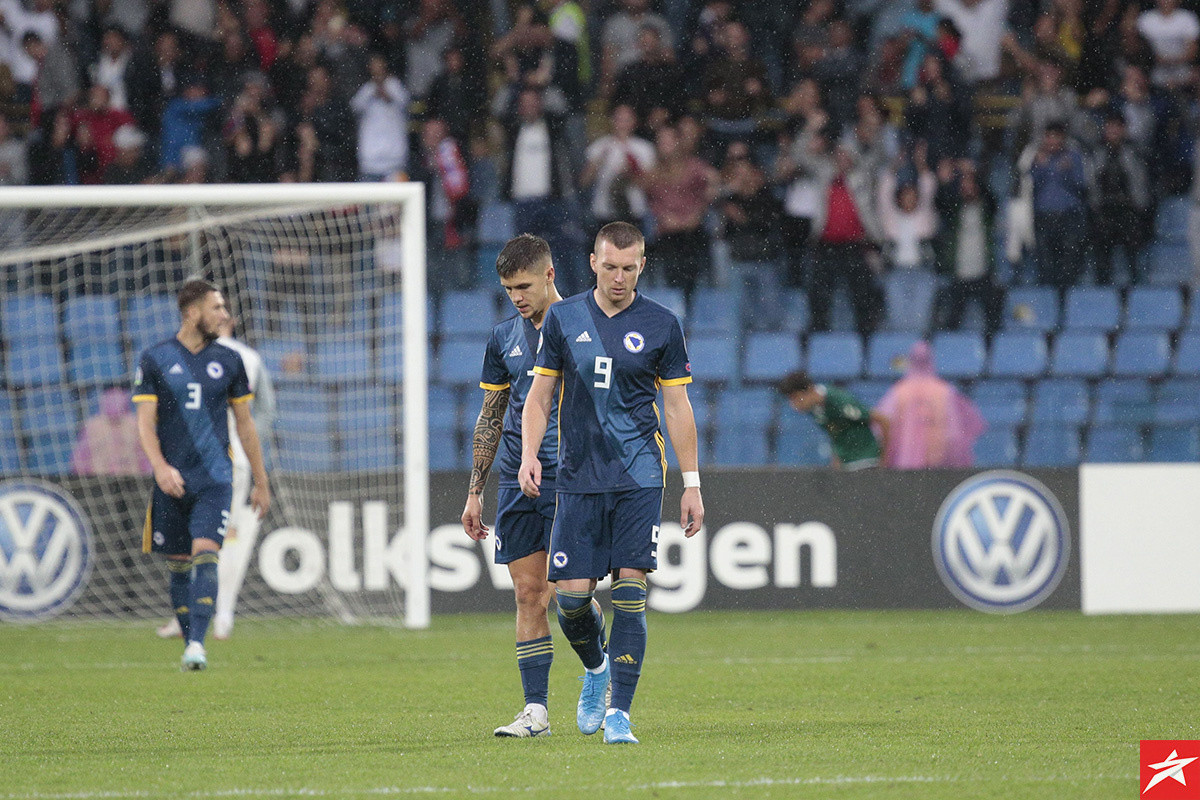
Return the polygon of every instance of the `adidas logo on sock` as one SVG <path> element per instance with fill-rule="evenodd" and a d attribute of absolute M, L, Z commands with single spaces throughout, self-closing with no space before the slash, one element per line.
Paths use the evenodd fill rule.
<path fill-rule="evenodd" d="M 586 330 L 577 337 L 575 341 L 578 343 L 590 343 L 592 340 L 588 332 Z"/>
<path fill-rule="evenodd" d="M 176 363 L 169 369 L 168 374 L 182 374 L 184 370 L 180 364 Z"/>
<path fill-rule="evenodd" d="M 625 654 L 614 659 L 615 663 L 634 665 L 638 663 L 630 654 Z"/>
<path fill-rule="evenodd" d="M 518 344 L 509 352 L 508 357 L 521 357 L 523 354 L 523 352 L 519 344 Z"/>

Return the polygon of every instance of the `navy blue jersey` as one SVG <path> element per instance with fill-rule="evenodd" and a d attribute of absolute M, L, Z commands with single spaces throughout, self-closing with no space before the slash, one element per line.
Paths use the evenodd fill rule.
<path fill-rule="evenodd" d="M 501 439 L 494 462 L 494 469 L 498 476 L 500 487 L 510 488 L 519 487 L 518 474 L 521 461 L 522 412 L 534 374 L 533 370 L 540 332 L 531 322 L 517 314 L 494 326 L 486 348 L 480 385 L 484 390 L 509 390 L 509 398 Z M 539 453 L 542 469 L 543 486 L 553 487 L 557 469 L 558 447 L 558 405 L 556 399 L 553 404 L 549 423 Z"/>
<path fill-rule="evenodd" d="M 233 482 L 227 409 L 230 403 L 247 402 L 252 399 L 246 372 L 240 355 L 232 349 L 213 341 L 195 355 L 174 337 L 152 346 L 142 354 L 136 376 L 133 397 L 133 402 L 157 401 L 157 433 L 164 458 L 182 474 L 188 491 L 192 492 L 214 483 L 225 484 Z"/>
<path fill-rule="evenodd" d="M 662 487 L 666 468 L 665 445 L 659 426 L 659 413 L 655 402 L 659 386 L 691 383 L 690 367 L 679 317 L 665 307 L 638 293 L 629 306 L 610 318 L 598 306 L 591 290 L 550 306 L 542 328 L 543 337 L 534 372 L 562 378 L 559 406 L 562 427 L 557 492 L 593 493 Z"/>

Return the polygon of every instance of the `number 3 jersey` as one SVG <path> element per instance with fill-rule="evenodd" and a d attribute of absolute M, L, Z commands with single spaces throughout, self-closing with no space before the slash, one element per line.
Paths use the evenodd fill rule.
<path fill-rule="evenodd" d="M 229 484 L 233 480 L 227 409 L 230 403 L 248 402 L 253 398 L 240 354 L 230 348 L 215 342 L 209 344 L 198 353 L 192 353 L 175 337 L 153 346 L 143 353 L 135 377 L 133 403 L 157 401 L 157 433 L 164 458 L 181 473 L 189 493 L 215 483 Z"/>
<path fill-rule="evenodd" d="M 546 314 L 534 372 L 561 378 L 559 405 L 560 431 L 559 465 L 556 488 L 559 493 L 597 493 L 663 487 L 666 466 L 665 449 L 656 402 L 659 385 L 683 385 L 692 381 L 681 323 L 675 313 L 639 293 L 629 306 L 610 318 L 598 306 L 591 290 L 551 305 Z"/>

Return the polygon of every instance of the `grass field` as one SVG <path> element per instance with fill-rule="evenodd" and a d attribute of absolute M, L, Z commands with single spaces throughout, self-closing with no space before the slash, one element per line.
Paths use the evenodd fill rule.
<path fill-rule="evenodd" d="M 556 630 L 556 662 L 551 678 L 551 738 L 497 741 L 490 733 L 521 707 L 509 614 L 437 618 L 428 632 L 243 620 L 229 642 L 210 643 L 210 670 L 189 675 L 178 672 L 179 644 L 154 639 L 152 625 L 0 627 L 0 800 L 62 798 L 438 797 L 487 796 L 697 798 L 1137 798 L 1139 738 L 1200 738 L 1200 619 L 1194 616 L 1086 618 L 1074 613 L 1031 613 L 1003 619 L 965 612 L 835 612 L 651 614 L 650 650 L 632 716 L 642 745 L 613 748 L 574 729 L 579 662 Z"/>

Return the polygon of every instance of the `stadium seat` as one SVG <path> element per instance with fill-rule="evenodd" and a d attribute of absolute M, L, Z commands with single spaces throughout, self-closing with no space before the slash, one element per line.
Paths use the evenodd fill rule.
<path fill-rule="evenodd" d="M 18 472 L 22 469 L 22 450 L 16 435 L 15 411 L 10 394 L 7 390 L 0 389 L 0 420 L 4 421 L 0 425 L 0 474 L 10 474 Z"/>
<path fill-rule="evenodd" d="M 734 335 L 740 330 L 739 311 L 730 300 L 729 294 L 723 290 L 703 286 L 693 293 L 687 317 L 687 326 L 690 334 Z"/>
<path fill-rule="evenodd" d="M 1063 377 L 1099 378 L 1107 372 L 1109 363 L 1109 352 L 1106 338 L 1103 333 L 1077 330 L 1067 330 L 1055 337 L 1050 367 L 1050 375 Z"/>
<path fill-rule="evenodd" d="M 373 361 L 369 340 L 357 336 L 325 339 L 317 343 L 314 355 L 314 371 L 316 376 L 323 380 L 334 382 L 368 380 L 374 378 Z"/>
<path fill-rule="evenodd" d="M 68 369 L 72 380 L 79 383 L 112 383 L 124 379 L 127 374 L 126 363 L 122 353 L 119 312 L 116 298 L 107 296 L 80 296 L 68 298 L 65 303 L 63 328 L 69 351 Z"/>
<path fill-rule="evenodd" d="M 713 452 L 714 464 L 721 466 L 761 466 L 768 462 L 767 430 L 760 428 L 723 425 L 717 428 Z"/>
<path fill-rule="evenodd" d="M 1159 386 L 1157 396 L 1153 408 L 1153 421 L 1157 424 L 1191 424 L 1200 423 L 1200 379 L 1184 379 L 1176 378 L 1165 381 Z"/>
<path fill-rule="evenodd" d="M 849 384 L 848 391 L 868 408 L 874 408 L 894 384 L 894 381 L 880 380 L 858 380 Z"/>
<path fill-rule="evenodd" d="M 816 425 L 810 415 L 797 413 L 790 409 L 784 409 L 779 424 L 779 433 L 776 439 L 775 454 L 775 462 L 780 465 L 789 466 L 826 466 L 830 463 L 831 449 L 827 434 Z"/>
<path fill-rule="evenodd" d="M 1056 329 L 1060 320 L 1058 292 L 1053 288 L 1045 286 L 1036 287 L 1014 287 L 1007 292 L 1004 327 L 1009 330 L 1028 330 L 1046 333 Z"/>
<path fill-rule="evenodd" d="M 1088 388 L 1085 382 L 1080 379 L 1043 379 L 1034 386 L 1031 410 L 1031 420 L 1034 424 L 1045 423 L 1059 423 L 1082 424 L 1090 417 L 1090 404 Z"/>
<path fill-rule="evenodd" d="M 378 470 L 393 469 L 398 465 L 395 435 L 398 428 L 396 416 L 392 408 L 389 393 L 376 385 L 358 387 L 339 393 L 336 418 L 338 422 L 341 448 L 339 464 L 341 469 L 348 471 Z"/>
<path fill-rule="evenodd" d="M 886 329 L 922 335 L 929 328 L 933 310 L 937 279 L 931 270 L 911 269 L 893 269 L 883 279 L 886 298 Z"/>
<path fill-rule="evenodd" d="M 988 428 L 976 441 L 974 447 L 975 464 L 980 467 L 1008 467 L 1017 465 L 1019 451 L 1016 433 L 1014 428 L 1008 425 L 1001 425 L 997 424 Z"/>
<path fill-rule="evenodd" d="M 1175 243 L 1185 243 L 1189 208 L 1189 198 L 1185 196 L 1167 196 L 1160 199 L 1157 205 L 1157 210 L 1155 222 L 1155 239 Z"/>
<path fill-rule="evenodd" d="M 1149 421 L 1151 414 L 1151 388 L 1146 380 L 1138 378 L 1125 378 L 1100 381 L 1096 387 L 1095 398 L 1091 420 L 1093 425 L 1127 424 L 1131 425 L 1144 424 Z"/>
<path fill-rule="evenodd" d="M 1117 290 L 1111 287 L 1090 286 L 1086 287 L 1076 286 L 1067 292 L 1064 327 L 1069 330 L 1097 331 L 1107 333 L 1117 329 L 1121 320 L 1121 304 Z"/>
<path fill-rule="evenodd" d="M 810 335 L 808 342 L 808 352 L 807 371 L 814 380 L 825 381 L 851 380 L 859 377 L 862 371 L 863 349 L 861 337 L 857 333 L 843 332 L 826 332 Z"/>
<path fill-rule="evenodd" d="M 515 236 L 514 209 L 510 203 L 502 202 L 489 202 L 483 204 L 479 211 L 477 230 L 478 240 L 483 243 L 502 245 Z"/>
<path fill-rule="evenodd" d="M 952 380 L 972 380 L 978 378 L 983 372 L 986 350 L 983 338 L 978 332 L 967 331 L 939 332 L 934 338 L 932 344 L 935 368 L 940 377 Z"/>
<path fill-rule="evenodd" d="M 776 383 L 785 374 L 800 369 L 802 361 L 800 344 L 798 335 L 791 333 L 767 333 L 759 332 L 748 334 L 744 344 L 745 356 L 743 376 L 746 381 L 760 383 L 765 382 Z"/>
<path fill-rule="evenodd" d="M 898 379 L 905 374 L 908 364 L 908 354 L 912 347 L 920 338 L 917 334 L 900 332 L 877 332 L 870 337 L 867 349 L 866 377 L 877 379 Z"/>
<path fill-rule="evenodd" d="M 312 359 L 302 341 L 298 339 L 265 337 L 254 343 L 254 347 L 262 358 L 265 369 L 276 379 L 284 377 L 288 372 L 284 366 L 286 361 L 293 359 L 305 370 L 311 370 L 313 366 Z"/>
<path fill-rule="evenodd" d="M 1148 460 L 1153 462 L 1170 463 L 1180 463 L 1200 461 L 1200 425 L 1155 425 L 1151 430 Z"/>
<path fill-rule="evenodd" d="M 1195 330 L 1200 330 L 1200 288 L 1193 288 L 1188 294 L 1187 308 L 1183 322 L 1183 328 L 1188 331 Z"/>
<path fill-rule="evenodd" d="M 53 299 L 45 295 L 33 294 L 16 294 L 8 297 L 3 304 L 3 329 L 4 339 L 10 343 L 58 336 L 59 327 L 58 316 Z"/>
<path fill-rule="evenodd" d="M 1114 350 L 1112 372 L 1116 377 L 1138 377 L 1153 378 L 1162 376 L 1168 371 L 1171 354 L 1168 334 L 1164 332 L 1142 330 L 1125 332 L 1118 336 Z"/>
<path fill-rule="evenodd" d="M 1125 321 L 1124 326 L 1125 330 L 1147 330 L 1165 332 L 1173 331 L 1179 328 L 1183 319 L 1183 297 L 1179 288 L 1138 286 L 1131 289 L 1126 300 Z"/>
<path fill-rule="evenodd" d="M 1144 446 L 1141 432 L 1137 426 L 1129 425 L 1105 425 L 1091 428 L 1088 438 L 1086 460 L 1090 463 L 1133 463 L 1142 461 L 1144 456 Z"/>
<path fill-rule="evenodd" d="M 738 381 L 739 375 L 737 343 L 729 334 L 693 334 L 688 341 L 688 354 L 691 362 L 693 378 L 697 381 L 708 383 L 730 383 Z"/>
<path fill-rule="evenodd" d="M 1187 330 L 1180 336 L 1176 346 L 1175 354 L 1172 364 L 1172 374 L 1179 376 L 1200 376 L 1200 328 Z"/>
<path fill-rule="evenodd" d="M 69 390 L 62 386 L 48 388 L 28 389 L 22 393 L 19 404 L 21 412 L 22 428 L 26 433 L 28 444 L 24 465 L 33 473 L 43 475 L 60 475 L 69 473 L 72 452 L 81 423 L 77 401 Z"/>
<path fill-rule="evenodd" d="M 391 338 L 400 339 L 402 334 L 404 317 L 403 308 L 403 295 L 399 292 L 384 292 L 379 302 L 378 325 L 385 341 Z M 433 297 L 426 297 L 426 333 L 431 333 L 437 329 L 437 310 Z"/>
<path fill-rule="evenodd" d="M 1189 282 L 1192 277 L 1191 255 L 1186 241 L 1160 241 L 1152 242 L 1149 248 L 1150 278 L 1153 283 L 1164 285 L 1180 285 Z"/>
<path fill-rule="evenodd" d="M 141 294 L 128 297 L 126 312 L 126 333 L 130 343 L 131 357 L 136 360 L 140 354 L 151 346 L 174 335 L 179 327 L 180 319 L 175 298 L 165 294 Z"/>
<path fill-rule="evenodd" d="M 714 415 L 717 428 L 759 428 L 764 430 L 772 425 L 774 421 L 777 392 L 771 389 L 760 388 L 726 389 L 717 400 Z"/>
<path fill-rule="evenodd" d="M 1026 432 L 1024 453 L 1022 463 L 1026 467 L 1060 467 L 1077 465 L 1080 460 L 1080 441 L 1079 428 L 1073 425 L 1053 424 L 1036 424 L 1030 426 Z"/>
<path fill-rule="evenodd" d="M 475 392 L 468 391 L 467 396 L 478 398 L 479 406 L 467 411 L 465 415 L 461 412 L 460 394 L 454 387 L 437 385 L 429 386 L 427 409 L 431 437 L 458 431 L 461 425 L 469 424 L 472 428 L 481 406 L 483 394 L 482 389 Z"/>
<path fill-rule="evenodd" d="M 435 366 L 432 373 L 440 383 L 453 385 L 477 385 L 480 379 L 484 354 L 484 343 L 478 340 L 452 339 L 442 342 L 438 350 Z"/>
<path fill-rule="evenodd" d="M 68 367 L 71 380 L 80 383 L 114 383 L 124 381 L 129 374 L 119 340 L 98 340 L 90 342 L 82 342 L 71 346 Z"/>
<path fill-rule="evenodd" d="M 1002 331 L 994 337 L 988 359 L 988 374 L 993 377 L 1002 378 L 1035 378 L 1040 376 L 1046 371 L 1047 351 L 1045 340 L 1042 334 L 1034 331 Z"/>
<path fill-rule="evenodd" d="M 63 355 L 57 339 L 44 337 L 9 343 L 5 367 L 6 380 L 10 387 L 23 387 L 46 386 L 58 384 L 64 380 L 65 370 Z"/>
<path fill-rule="evenodd" d="M 672 287 L 654 287 L 646 292 L 646 296 L 669 309 L 681 319 L 686 319 L 686 301 L 682 290 Z"/>
<path fill-rule="evenodd" d="M 441 436 L 431 436 L 429 442 L 429 466 L 432 471 L 446 471 L 458 469 L 461 458 L 459 440 L 457 434 Z"/>
<path fill-rule="evenodd" d="M 1024 385 L 1017 380 L 1005 379 L 986 379 L 978 382 L 972 387 L 971 395 L 984 418 L 990 426 L 1001 427 L 1025 424 L 1027 412 L 1027 394 Z"/>
<path fill-rule="evenodd" d="M 495 295 L 490 289 L 477 289 L 475 290 L 460 290 L 447 292 L 441 299 L 439 314 L 439 329 L 443 337 L 470 339 L 481 348 L 497 321 L 497 307 Z"/>
<path fill-rule="evenodd" d="M 808 331 L 811 321 L 810 307 L 807 293 L 798 289 L 784 289 L 783 294 L 783 308 L 784 312 L 783 325 L 783 330 L 794 333 L 803 333 Z"/>
<path fill-rule="evenodd" d="M 289 416 L 281 413 L 275 424 L 274 431 L 278 445 L 276 453 L 276 461 L 282 470 L 289 472 L 329 472 L 335 469 L 333 442 L 334 438 L 328 415 Z"/>

